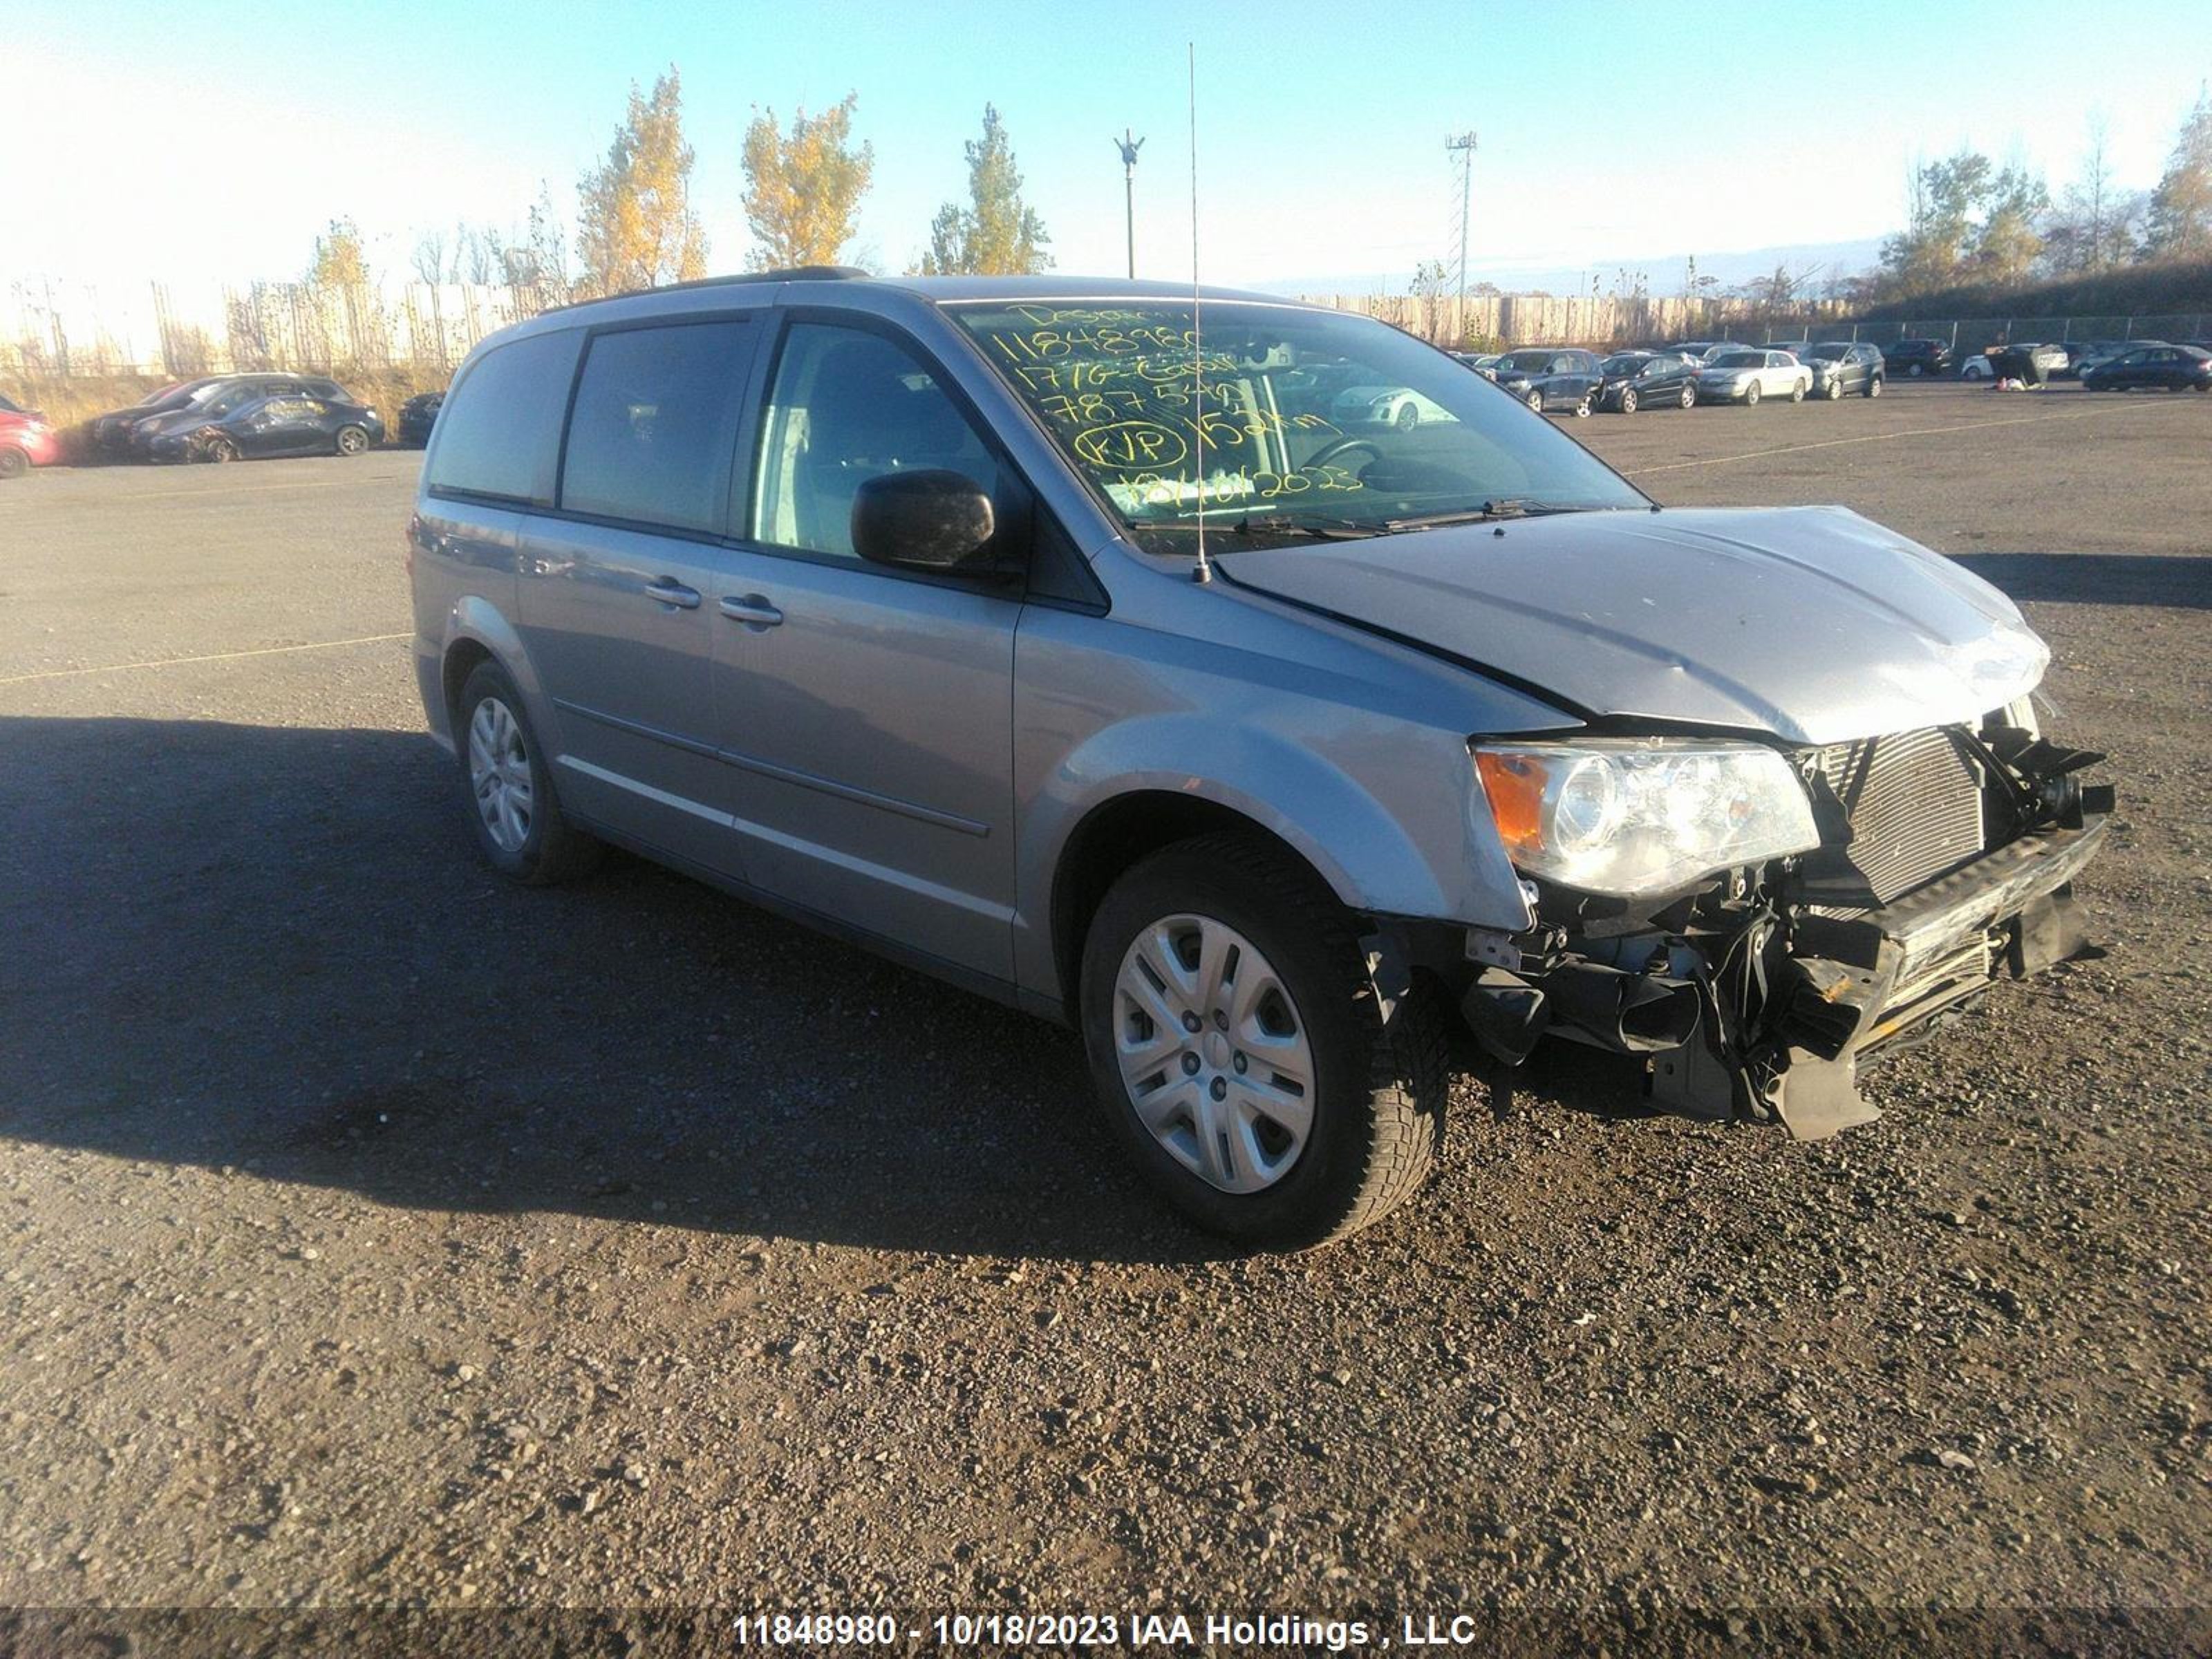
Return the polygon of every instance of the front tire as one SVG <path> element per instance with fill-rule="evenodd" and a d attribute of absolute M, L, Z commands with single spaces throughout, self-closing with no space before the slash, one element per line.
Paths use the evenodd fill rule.
<path fill-rule="evenodd" d="M 1839 401 L 1844 394 L 1844 387 L 1839 376 L 1832 375 L 1826 382 L 1825 395 L 1828 401 Z"/>
<path fill-rule="evenodd" d="M 1410 433 L 1417 428 L 1419 419 L 1419 410 L 1412 404 L 1408 404 L 1401 409 L 1395 421 L 1395 428 L 1401 433 Z"/>
<path fill-rule="evenodd" d="M 349 425 L 341 428 L 336 434 L 334 452 L 341 457 L 358 456 L 369 447 L 368 434 L 365 429 L 356 425 Z"/>
<path fill-rule="evenodd" d="M 1883 377 L 1877 375 L 1870 378 L 1864 394 L 1869 399 L 1881 397 L 1883 388 Z"/>
<path fill-rule="evenodd" d="M 1754 380 L 1747 386 L 1744 393 L 1742 401 L 1747 407 L 1755 406 L 1761 400 L 1762 392 L 1759 383 Z"/>
<path fill-rule="evenodd" d="M 1524 398 L 1524 401 L 1529 409 L 1540 414 L 1544 413 L 1544 397 L 1540 391 L 1532 389 Z"/>
<path fill-rule="evenodd" d="M 1620 412 L 1626 415 L 1632 415 L 1637 412 L 1639 399 L 1634 387 L 1623 388 L 1620 395 L 1618 406 Z"/>
<path fill-rule="evenodd" d="M 1115 1133 L 1158 1192 L 1196 1225 L 1253 1248 L 1304 1249 L 1343 1237 L 1380 1218 L 1419 1188 L 1441 1146 L 1447 1078 L 1444 1023 L 1431 988 L 1419 983 L 1385 1024 L 1364 969 L 1352 920 L 1314 872 L 1275 845 L 1253 836 L 1226 832 L 1173 845 L 1139 862 L 1112 887 L 1095 915 L 1085 943 L 1077 1002 L 1095 1088 Z"/>
<path fill-rule="evenodd" d="M 21 476 L 29 470 L 30 464 L 27 453 L 21 447 L 0 447 L 0 479 L 10 479 Z"/>
<path fill-rule="evenodd" d="M 453 720 L 456 754 L 470 823 L 480 851 L 495 871 L 521 885 L 550 885 L 584 873 L 598 861 L 601 843 L 568 823 L 561 809 L 545 755 L 529 724 L 523 701 L 505 670 L 488 660 L 471 671 L 455 704 Z"/>

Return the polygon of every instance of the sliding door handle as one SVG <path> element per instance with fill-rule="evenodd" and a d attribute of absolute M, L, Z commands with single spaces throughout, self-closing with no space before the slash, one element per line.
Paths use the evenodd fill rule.
<path fill-rule="evenodd" d="M 701 603 L 702 596 L 697 590 L 664 576 L 647 585 L 643 591 L 647 597 L 664 605 L 681 609 L 696 609 Z"/>
<path fill-rule="evenodd" d="M 783 620 L 783 613 L 765 598 L 757 593 L 739 597 L 724 596 L 719 601 L 720 611 L 725 616 L 755 628 L 765 628 L 779 625 Z"/>

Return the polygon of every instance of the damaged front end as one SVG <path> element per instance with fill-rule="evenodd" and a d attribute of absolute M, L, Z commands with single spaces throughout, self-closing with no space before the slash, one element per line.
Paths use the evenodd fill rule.
<path fill-rule="evenodd" d="M 1473 974 L 1461 1006 L 1477 1038 L 1497 1059 L 1517 1065 L 1541 1036 L 1552 1034 L 1645 1060 L 1648 1094 L 1659 1104 L 1694 1117 L 1780 1121 L 1797 1138 L 1817 1139 L 1880 1115 L 1856 1087 L 1863 1064 L 1920 1040 L 2004 974 L 2017 978 L 2085 953 L 2070 884 L 2102 844 L 2112 790 L 2079 779 L 2100 757 L 2042 740 L 2024 704 L 1980 721 L 1794 751 L 1790 757 L 1811 800 L 1820 845 L 1803 853 L 1729 869 L 1686 890 L 1653 899 L 1600 897 L 1546 880 L 1531 881 L 1537 925 L 1521 935 L 1476 931 L 1466 944 Z"/>

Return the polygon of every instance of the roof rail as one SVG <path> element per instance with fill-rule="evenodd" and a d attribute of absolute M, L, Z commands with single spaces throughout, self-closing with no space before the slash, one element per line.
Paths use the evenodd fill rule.
<path fill-rule="evenodd" d="M 651 294 L 677 292 L 721 287 L 807 280 L 868 280 L 873 273 L 855 267 L 821 264 L 715 276 L 599 295 L 548 308 L 544 314 Z"/>

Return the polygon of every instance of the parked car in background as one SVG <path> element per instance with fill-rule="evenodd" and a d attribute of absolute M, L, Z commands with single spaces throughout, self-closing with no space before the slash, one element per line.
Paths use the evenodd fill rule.
<path fill-rule="evenodd" d="M 2159 345 L 2142 347 L 2097 364 L 2082 375 L 2083 388 L 2091 391 L 2163 390 L 2205 392 L 2212 389 L 2212 352 L 2190 345 Z"/>
<path fill-rule="evenodd" d="M 1998 379 L 2018 381 L 2032 387 L 2039 387 L 2057 377 L 2069 360 L 2063 347 L 2039 343 L 2024 342 L 1992 346 L 1984 353 L 1993 374 Z"/>
<path fill-rule="evenodd" d="M 140 420 L 131 430 L 131 453 L 142 461 L 177 458 L 155 454 L 154 447 L 162 434 L 221 423 L 215 417 L 219 406 L 227 416 L 246 403 L 274 398 L 302 398 L 336 404 L 353 401 L 336 380 L 325 376 L 289 374 L 258 374 L 228 376 L 202 390 L 180 408 L 149 420 Z"/>
<path fill-rule="evenodd" d="M 2157 339 L 2100 340 L 2088 343 L 2072 354 L 2072 368 L 2076 376 L 2084 377 L 2100 365 L 2137 350 L 2169 345 L 2168 342 Z"/>
<path fill-rule="evenodd" d="M 1696 374 L 1696 398 L 1700 403 L 1738 402 L 1752 406 L 1770 397 L 1782 397 L 1794 403 L 1802 402 L 1810 391 L 1812 371 L 1787 352 L 1760 348 L 1747 348 L 1719 354 Z"/>
<path fill-rule="evenodd" d="M 1964 380 L 1980 380 L 1993 378 L 1995 372 L 1990 358 L 1986 353 L 1976 353 L 1964 360 L 1959 366 L 1959 377 Z"/>
<path fill-rule="evenodd" d="M 58 436 L 41 411 L 27 408 L 6 395 L 0 395 L 0 479 L 16 477 L 33 467 L 54 465 L 61 459 Z"/>
<path fill-rule="evenodd" d="M 1938 339 L 1917 337 L 1900 340 L 1881 349 L 1887 371 L 1890 375 L 1918 378 L 1948 374 L 1954 367 L 1954 355 L 1952 346 Z"/>
<path fill-rule="evenodd" d="M 1698 364 L 1683 354 L 1650 351 L 1625 351 L 1610 356 L 1601 362 L 1601 382 L 1594 400 L 1595 407 L 1633 415 L 1642 407 L 1671 406 L 1690 409 L 1696 400 L 1695 376 Z"/>
<path fill-rule="evenodd" d="M 1445 406 L 1423 393 L 1407 386 L 1353 386 L 1339 393 L 1332 407 L 1335 421 L 1348 428 L 1362 426 L 1386 426 L 1409 432 L 1425 422 L 1449 422 L 1456 419 Z"/>
<path fill-rule="evenodd" d="M 1765 343 L 1767 349 L 1787 351 L 1803 362 L 1814 343 L 1808 340 L 1771 340 Z"/>
<path fill-rule="evenodd" d="M 1811 394 L 1834 401 L 1849 392 L 1872 398 L 1881 394 L 1886 371 L 1881 352 L 1868 343 L 1829 342 L 1811 343 L 1798 356 L 1812 373 Z"/>
<path fill-rule="evenodd" d="M 167 462 L 199 460 L 216 462 L 310 454 L 356 455 L 382 440 L 385 428 L 378 411 L 355 400 L 332 382 L 325 382 L 337 395 L 314 395 L 298 386 L 271 393 L 248 383 L 228 388 L 203 405 L 172 413 L 140 429 L 150 459 Z"/>
<path fill-rule="evenodd" d="M 147 394 L 135 404 L 94 416 L 85 425 L 90 454 L 95 459 L 119 459 L 128 458 L 131 432 L 140 422 L 181 409 L 205 390 L 220 386 L 226 376 L 204 376 L 170 384 Z"/>
<path fill-rule="evenodd" d="M 434 392 L 417 394 L 404 400 L 399 410 L 397 422 L 397 434 L 399 443 L 419 448 L 427 445 L 446 394 Z"/>
<path fill-rule="evenodd" d="M 1669 343 L 1662 349 L 1708 362 L 1721 353 L 1753 349 L 1741 343 L 1729 341 L 1691 341 Z"/>
<path fill-rule="evenodd" d="M 1519 349 L 1504 356 L 1493 368 L 1493 377 L 1499 386 L 1539 412 L 1567 409 L 1578 416 L 1587 416 L 1602 377 L 1597 355 L 1586 349 L 1553 347 Z"/>
<path fill-rule="evenodd" d="M 884 280 L 781 272 L 587 302 L 502 330 L 464 362 L 423 464 L 407 538 L 415 673 L 453 801 L 489 867 L 520 886 L 581 876 L 607 841 L 1079 1032 L 1108 1131 L 1165 1200 L 1247 1247 L 1310 1246 L 1372 1222 L 1414 1194 L 1443 1143 L 1452 1020 L 1500 1066 L 1517 1065 L 1547 1033 L 1633 1058 L 1659 1107 L 1823 1136 L 1877 1117 L 1857 1070 L 2005 974 L 2025 976 L 2082 951 L 2070 884 L 2099 850 L 2113 802 L 2031 701 L 2051 657 L 2009 599 L 1964 568 L 1844 508 L 1666 509 L 1546 422 L 1531 422 L 1431 348 L 1374 319 L 1217 290 L 1202 296 L 1206 362 L 1229 362 L 1218 444 L 1179 453 L 1200 295 L 1054 276 Z M 1454 416 L 1414 431 L 1333 432 L 1257 418 L 1305 360 L 1353 364 L 1358 385 L 1408 387 Z M 859 1071 L 896 1062 L 849 1010 L 823 1009 L 822 1032 Z M 489 899 L 465 924 L 520 930 L 526 907 Z M 1064 391 L 1073 376 L 1115 389 L 1109 422 Z M 1113 335 L 1159 343 L 1149 364 L 1098 343 Z M 1052 378 L 1020 374 L 1042 339 L 1055 349 Z"/>

